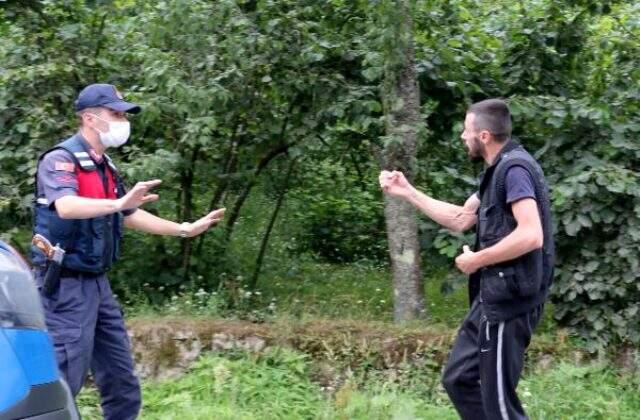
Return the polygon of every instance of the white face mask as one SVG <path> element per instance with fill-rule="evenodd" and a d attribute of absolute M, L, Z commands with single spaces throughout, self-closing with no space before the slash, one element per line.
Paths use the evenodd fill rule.
<path fill-rule="evenodd" d="M 106 121 L 95 114 L 91 114 L 95 117 L 108 124 L 110 129 L 105 133 L 97 129 L 101 143 L 107 148 L 112 147 L 120 147 L 126 143 L 130 134 L 130 121 Z"/>

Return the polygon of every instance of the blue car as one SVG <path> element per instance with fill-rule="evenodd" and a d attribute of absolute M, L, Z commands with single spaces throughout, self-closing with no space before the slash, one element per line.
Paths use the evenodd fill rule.
<path fill-rule="evenodd" d="M 51 340 L 46 330 L 39 294 L 37 290 L 30 270 L 20 255 L 9 246 L 0 241 L 0 420 L 26 419 L 39 420 L 74 420 L 79 418 L 73 399 L 68 387 L 59 374 Z"/>

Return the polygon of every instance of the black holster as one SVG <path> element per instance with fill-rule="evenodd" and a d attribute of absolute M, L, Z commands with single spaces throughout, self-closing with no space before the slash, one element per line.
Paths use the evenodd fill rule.
<path fill-rule="evenodd" d="M 45 296 L 51 296 L 57 290 L 59 286 L 62 267 L 61 265 L 53 261 L 48 261 L 45 272 L 44 276 L 43 285 L 43 292 Z"/>

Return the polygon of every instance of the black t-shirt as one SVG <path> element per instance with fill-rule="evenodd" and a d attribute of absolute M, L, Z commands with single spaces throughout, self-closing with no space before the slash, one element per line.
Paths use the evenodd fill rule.
<path fill-rule="evenodd" d="M 506 203 L 510 205 L 522 199 L 529 198 L 536 199 L 534 182 L 532 176 L 528 170 L 521 166 L 513 166 L 507 170 L 505 182 L 506 198 Z"/>
<path fill-rule="evenodd" d="M 517 165 L 508 169 L 505 176 L 506 204 L 510 205 L 522 199 L 529 198 L 536 200 L 536 198 L 534 182 L 530 173 L 527 169 L 522 166 Z M 480 200 L 480 195 L 477 191 L 476 195 Z"/>

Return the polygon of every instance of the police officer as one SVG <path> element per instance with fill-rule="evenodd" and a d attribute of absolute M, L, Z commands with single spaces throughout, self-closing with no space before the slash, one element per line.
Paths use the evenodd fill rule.
<path fill-rule="evenodd" d="M 125 101 L 114 86 L 106 84 L 91 84 L 81 91 L 75 103 L 80 126 L 78 132 L 42 155 L 37 165 L 34 233 L 43 235 L 53 244 L 59 244 L 65 251 L 58 287 L 50 294 L 42 292 L 47 326 L 54 342 L 58 365 L 75 396 L 79 392 L 90 368 L 100 393 L 105 419 L 121 420 L 136 418 L 141 404 L 140 385 L 135 375 L 129 342 L 121 310 L 112 293 L 106 273 L 119 257 L 123 226 L 155 234 L 191 237 L 201 234 L 223 217 L 224 209 L 213 211 L 195 222 L 179 224 L 153 215 L 139 208 L 143 204 L 157 200 L 159 196 L 150 191 L 162 181 L 156 180 L 137 183 L 129 192 L 125 191 L 117 169 L 105 151 L 126 144 L 131 129 L 126 113 L 140 113 L 140 106 Z M 41 287 L 48 262 L 42 252 L 33 247 L 32 252 L 37 282 Z"/>
<path fill-rule="evenodd" d="M 476 239 L 473 252 L 467 245 L 456 259 L 457 268 L 469 275 L 470 309 L 460 329 L 443 373 L 443 384 L 461 418 L 477 420 L 488 419 L 527 419 L 515 390 L 523 367 L 525 353 L 533 331 L 540 319 L 544 303 L 553 277 L 554 249 L 548 189 L 542 170 L 534 158 L 511 137 L 511 118 L 507 103 L 498 99 L 489 99 L 474 104 L 467 110 L 462 138 L 472 161 L 484 160 L 488 166 L 482 175 L 479 189 L 461 206 L 436 200 L 418 191 L 397 171 L 382 171 L 379 181 L 384 192 L 407 200 L 436 222 L 453 231 L 462 232 L 476 225 Z"/>

